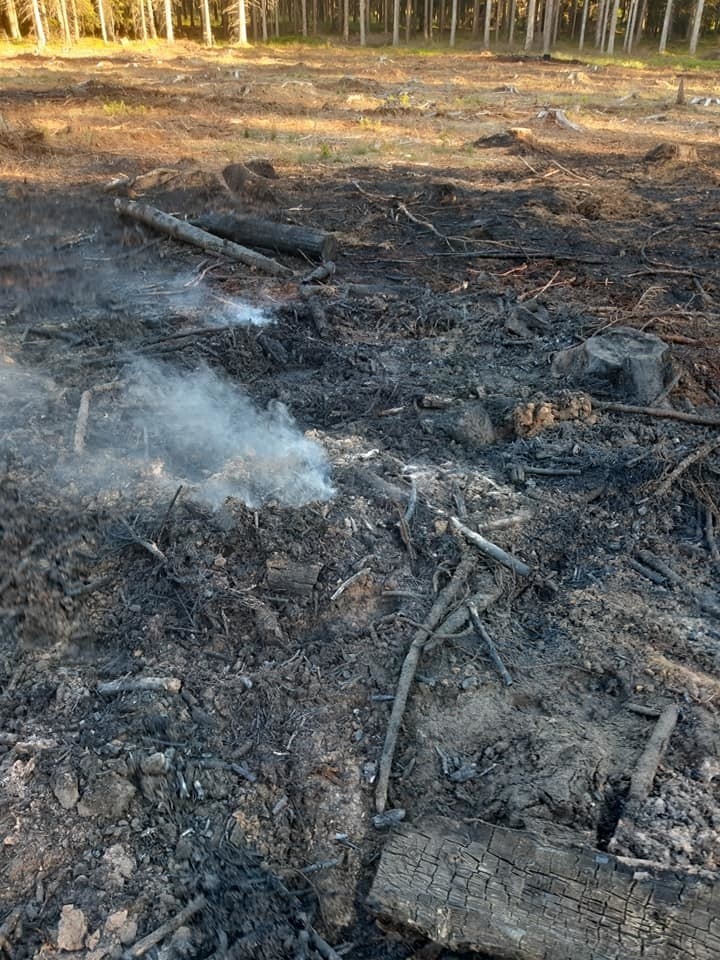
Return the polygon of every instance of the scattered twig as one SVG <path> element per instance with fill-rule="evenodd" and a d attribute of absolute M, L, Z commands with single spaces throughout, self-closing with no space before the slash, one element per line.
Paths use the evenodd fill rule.
<path fill-rule="evenodd" d="M 393 705 L 378 769 L 378 777 L 375 795 L 377 812 L 381 813 L 385 811 L 390 776 L 396 745 L 412 682 L 415 675 L 421 654 L 429 635 L 442 620 L 451 604 L 461 589 L 473 565 L 472 559 L 466 555 L 459 563 L 450 582 L 438 596 L 428 615 L 424 626 L 416 631 L 404 661 L 396 689 Z"/>
<path fill-rule="evenodd" d="M 720 562 L 720 550 L 718 547 L 714 531 L 714 513 L 707 505 L 705 508 L 705 535 L 711 557 L 716 563 Z"/>
<path fill-rule="evenodd" d="M 671 379 L 670 381 L 652 402 L 652 406 L 657 407 L 664 403 L 672 392 L 678 385 L 683 375 L 683 371 L 678 371 Z M 662 337 L 662 339 L 667 339 L 667 337 Z"/>
<path fill-rule="evenodd" d="M 144 677 L 133 677 L 123 678 L 97 683 L 97 693 L 108 695 L 114 695 L 126 692 L 149 691 L 160 691 L 175 694 L 179 693 L 183 683 L 179 678 L 171 677 L 159 677 L 148 676 Z"/>
<path fill-rule="evenodd" d="M 451 487 L 451 492 L 458 517 L 463 521 L 467 519 L 468 513 L 464 495 L 457 482 L 453 480 Z"/>
<path fill-rule="evenodd" d="M 150 933 L 139 940 L 127 950 L 125 956 L 133 960 L 144 955 L 154 946 L 160 942 L 180 927 L 184 925 L 194 916 L 205 908 L 207 902 L 205 896 L 201 895 L 196 897 L 181 911 Z"/>
<path fill-rule="evenodd" d="M 625 704 L 626 709 L 641 716 L 642 716 L 652 719 L 656 719 L 660 716 L 660 712 L 658 709 L 630 702 Z"/>
<path fill-rule="evenodd" d="M 686 582 L 684 578 L 677 573 L 667 564 L 648 551 L 641 550 L 636 554 L 641 563 L 663 575 L 667 581 L 681 588 L 697 603 L 701 610 L 714 616 L 720 618 L 720 605 L 702 594 Z"/>
<path fill-rule="evenodd" d="M 341 583 L 331 596 L 329 600 L 334 601 L 339 598 L 348 587 L 372 571 L 370 567 L 364 567 Z"/>
<path fill-rule="evenodd" d="M 155 536 L 155 541 L 159 542 L 170 518 L 172 511 L 183 489 L 183 484 L 179 485 L 172 498 L 162 521 Z"/>
<path fill-rule="evenodd" d="M 90 402 L 92 392 L 89 388 L 82 392 L 77 416 L 73 442 L 73 448 L 76 455 L 81 455 L 84 451 L 89 416 Z"/>
<path fill-rule="evenodd" d="M 431 222 L 415 216 L 410 212 L 405 204 L 401 202 L 397 202 L 397 209 L 406 215 L 412 222 L 429 230 L 436 236 L 444 242 L 449 243 L 448 238 L 440 232 L 437 229 Z"/>
<path fill-rule="evenodd" d="M 0 731 L 0 745 L 14 748 L 17 752 L 27 753 L 44 750 L 51 750 L 56 749 L 58 745 L 56 741 L 49 739 L 35 738 L 28 740 L 22 740 L 17 734 Z"/>
<path fill-rule="evenodd" d="M 627 558 L 627 562 L 629 566 L 644 577 L 657 585 L 666 585 L 666 578 L 661 574 L 646 566 L 633 558 Z"/>
<path fill-rule="evenodd" d="M 703 426 L 720 427 L 720 418 L 709 417 L 698 414 L 682 412 L 672 409 L 638 406 L 612 402 L 606 402 L 592 399 L 592 406 L 596 409 L 611 412 L 650 416 L 663 419 L 670 419 Z"/>
<path fill-rule="evenodd" d="M 129 532 L 130 536 L 128 542 L 138 545 L 144 549 L 160 562 L 164 564 L 168 562 L 166 556 L 154 541 L 145 539 L 136 534 L 129 523 L 125 519 L 122 522 Z"/>
<path fill-rule="evenodd" d="M 510 554 L 461 523 L 456 517 L 451 517 L 450 522 L 453 529 L 460 533 L 469 541 L 484 553 L 521 576 L 529 576 L 531 569 L 528 565 Z"/>
<path fill-rule="evenodd" d="M 477 608 L 470 600 L 466 603 L 473 624 L 477 632 L 487 647 L 490 656 L 497 670 L 506 686 L 512 685 L 513 681 L 511 676 L 506 668 L 492 639 L 484 626 L 480 620 Z"/>
<path fill-rule="evenodd" d="M 688 468 L 702 460 L 716 450 L 720 448 L 720 436 L 702 445 L 690 454 L 683 458 L 664 480 L 659 484 L 655 492 L 657 497 L 661 497 L 667 494 L 673 484 Z"/>
<path fill-rule="evenodd" d="M 631 777 L 631 783 L 626 806 L 637 810 L 647 799 L 651 793 L 654 780 L 659 765 L 679 718 L 679 706 L 672 704 L 665 708 L 658 718 L 656 725 Z"/>
<path fill-rule="evenodd" d="M 326 960 L 341 960 L 340 956 L 329 943 L 328 944 L 311 926 L 310 931 L 310 937 L 317 952 Z"/>
<path fill-rule="evenodd" d="M 411 477 L 411 488 L 409 493 L 407 506 L 403 518 L 406 524 L 411 524 L 417 505 L 417 485 L 415 477 Z"/>

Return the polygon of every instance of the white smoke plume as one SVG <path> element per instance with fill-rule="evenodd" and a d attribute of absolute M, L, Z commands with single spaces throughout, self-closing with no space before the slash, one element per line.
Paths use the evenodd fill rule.
<path fill-rule="evenodd" d="M 127 394 L 135 436 L 142 435 L 146 455 L 158 480 L 169 484 L 186 483 L 195 499 L 217 506 L 230 496 L 253 507 L 272 499 L 293 507 L 315 500 L 328 500 L 333 494 L 327 459 L 321 445 L 303 435 L 282 403 L 272 403 L 266 411 L 259 411 L 241 389 L 205 368 L 190 372 L 170 368 L 153 361 L 137 360 L 129 368 Z"/>

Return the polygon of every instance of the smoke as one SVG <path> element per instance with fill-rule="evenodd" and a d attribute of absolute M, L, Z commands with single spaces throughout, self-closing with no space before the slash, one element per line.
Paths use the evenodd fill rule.
<path fill-rule="evenodd" d="M 259 307 L 226 295 L 217 293 L 194 273 L 182 273 L 152 284 L 145 291 L 127 290 L 127 300 L 138 300 L 138 295 L 144 306 L 152 306 L 157 309 L 158 293 L 164 301 L 166 308 L 170 308 L 175 314 L 203 325 L 212 326 L 228 326 L 232 325 L 261 326 L 271 322 L 272 317 Z"/>
<path fill-rule="evenodd" d="M 265 411 L 258 410 L 237 386 L 220 378 L 207 367 L 189 373 L 166 367 L 154 361 L 137 360 L 128 369 L 127 400 L 130 406 L 131 433 L 142 437 L 143 451 L 150 472 L 160 483 L 170 485 L 186 483 L 195 499 L 217 506 L 229 497 L 240 499 L 250 506 L 258 506 L 271 499 L 293 507 L 310 501 L 329 499 L 333 494 L 327 459 L 321 446 L 304 436 L 283 404 L 273 401 Z"/>

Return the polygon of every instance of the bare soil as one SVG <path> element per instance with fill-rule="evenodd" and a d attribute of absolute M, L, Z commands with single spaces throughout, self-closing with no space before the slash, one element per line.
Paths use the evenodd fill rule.
<path fill-rule="evenodd" d="M 461 546 L 447 523 L 454 514 L 532 566 L 523 579 L 478 554 L 468 591 L 501 592 L 483 618 L 515 682 L 504 687 L 474 631 L 455 636 L 424 657 L 410 698 L 390 783 L 390 805 L 414 821 L 427 814 L 485 820 L 608 847 L 655 714 L 674 701 L 682 713 L 645 808 L 617 852 L 681 868 L 718 869 L 720 830 L 719 619 L 720 457 L 716 448 L 658 493 L 663 478 L 718 428 L 588 408 L 576 387 L 550 375 L 554 353 L 615 325 L 640 327 L 668 341 L 678 376 L 668 403 L 684 413 L 720 416 L 719 111 L 712 105 L 676 105 L 674 73 L 476 55 L 425 56 L 293 47 L 233 53 L 178 46 L 174 51 L 132 50 L 71 58 L 7 57 L 0 62 L 0 385 L 0 839 L 0 951 L 14 958 L 115 957 L 202 895 L 206 905 L 144 955 L 161 957 L 317 957 L 311 926 L 344 957 L 404 958 L 419 947 L 407 933 L 379 927 L 363 906 L 385 835 L 373 826 L 374 783 L 397 678 L 411 638 L 458 562 Z M 164 431 L 162 387 L 139 427 L 131 384 L 138 357 L 191 382 L 199 369 L 246 393 L 255 409 L 287 417 L 326 451 L 334 497 L 295 505 L 273 480 L 277 462 L 244 456 L 246 498 L 213 505 L 196 493 L 207 479 L 202 422 L 189 438 L 196 465 L 157 464 Z M 315 266 L 282 254 L 296 277 L 280 281 L 157 236 L 115 215 L 115 194 L 125 193 L 183 217 L 237 210 L 335 232 L 339 243 L 336 274 L 321 284 L 300 282 Z M 268 159 L 276 172 L 231 196 L 219 177 L 226 163 Z M 668 564 L 680 579 L 651 582 L 631 564 L 641 550 Z M 102 693 L 104 681 L 170 677 L 168 688 Z M 709 73 L 686 81 L 686 96 L 717 94 L 718 77 Z M 272 318 L 265 327 L 234 321 L 240 301 Z M 79 405 L 92 389 L 85 443 L 74 449 Z M 318 578 L 292 592 L 291 563 Z M 400 523 L 414 482 L 419 498 L 408 530 Z M 607 389 L 600 400 L 627 399 Z"/>

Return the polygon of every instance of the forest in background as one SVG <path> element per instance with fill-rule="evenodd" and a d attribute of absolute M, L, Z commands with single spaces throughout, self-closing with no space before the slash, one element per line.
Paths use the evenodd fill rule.
<path fill-rule="evenodd" d="M 336 37 L 346 42 L 391 42 L 395 46 L 413 41 L 439 41 L 454 47 L 460 38 L 481 42 L 484 49 L 520 50 L 548 54 L 560 43 L 580 51 L 591 49 L 604 54 L 630 53 L 641 44 L 646 49 L 651 45 L 664 54 L 669 44 L 681 45 L 694 57 L 702 40 L 711 40 L 718 32 L 719 5 L 701 0 L 227 0 L 11 0 L 0 0 L 0 31 L 13 42 L 33 38 L 39 51 L 53 40 L 68 49 L 83 38 L 96 36 L 106 43 L 125 39 L 149 41 L 159 37 L 172 44 L 178 38 L 197 38 L 208 47 L 219 41 L 243 45 L 292 37 Z"/>

